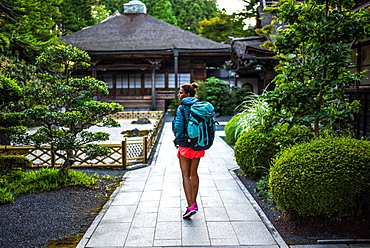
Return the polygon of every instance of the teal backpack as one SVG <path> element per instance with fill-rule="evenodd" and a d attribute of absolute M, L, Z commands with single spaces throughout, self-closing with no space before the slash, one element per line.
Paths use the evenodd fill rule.
<path fill-rule="evenodd" d="M 211 103 L 205 102 L 196 102 L 189 106 L 190 114 L 189 120 L 185 128 L 188 139 L 189 146 L 193 148 L 196 151 L 205 150 L 209 149 L 212 145 L 215 137 L 216 125 L 217 121 L 215 121 L 213 117 L 215 113 L 214 108 Z M 180 106 L 182 115 L 183 115 L 185 119 L 184 106 Z"/>

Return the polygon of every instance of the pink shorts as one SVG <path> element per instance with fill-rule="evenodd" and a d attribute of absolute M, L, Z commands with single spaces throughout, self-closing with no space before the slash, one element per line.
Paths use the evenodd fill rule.
<path fill-rule="evenodd" d="M 205 151 L 204 150 L 200 151 L 196 151 L 194 150 L 190 147 L 183 147 L 179 146 L 178 148 L 178 152 L 177 155 L 179 159 L 181 155 L 186 158 L 192 159 L 196 158 L 200 158 L 204 156 L 205 155 Z"/>

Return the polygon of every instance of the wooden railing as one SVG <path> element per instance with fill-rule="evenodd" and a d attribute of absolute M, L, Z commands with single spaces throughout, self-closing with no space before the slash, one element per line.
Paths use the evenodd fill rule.
<path fill-rule="evenodd" d="M 117 119 L 136 119 L 140 117 L 146 117 L 149 119 L 157 119 L 153 129 L 149 132 L 148 136 L 133 138 L 126 138 L 119 144 L 101 144 L 101 145 L 110 149 L 110 152 L 107 156 L 88 161 L 85 159 L 86 155 L 83 151 L 83 149 L 79 150 L 76 156 L 76 161 L 71 167 L 120 167 L 124 168 L 128 165 L 139 163 L 147 163 L 164 123 L 164 113 L 161 111 L 134 112 L 121 112 L 111 116 Z M 50 146 L 44 146 L 40 148 L 36 148 L 31 146 L 0 146 L 0 153 L 5 154 L 19 154 L 25 156 L 31 160 L 33 164 L 32 167 L 60 167 L 63 161 L 59 156 L 50 152 Z"/>

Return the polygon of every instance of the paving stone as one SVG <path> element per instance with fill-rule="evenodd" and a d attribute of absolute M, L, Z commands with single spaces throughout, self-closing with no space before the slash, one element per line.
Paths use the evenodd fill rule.
<path fill-rule="evenodd" d="M 125 245 L 125 246 L 134 247 L 149 247 L 153 246 L 155 228 L 130 228 Z"/>
<path fill-rule="evenodd" d="M 207 207 L 205 208 L 212 207 L 223 207 L 223 203 L 220 196 L 219 197 L 218 193 L 213 196 L 201 196 L 202 206 L 203 207 Z"/>
<path fill-rule="evenodd" d="M 257 221 L 261 220 L 259 216 L 256 212 L 251 204 L 224 204 L 225 208 L 230 220 L 233 221 Z"/>
<path fill-rule="evenodd" d="M 179 221 L 182 219 L 181 215 L 180 208 L 176 207 L 162 207 L 164 208 L 159 208 L 158 215 L 158 222 L 167 221 L 172 221 L 174 222 Z"/>
<path fill-rule="evenodd" d="M 239 186 L 233 179 L 223 180 L 219 180 L 215 179 L 215 184 L 217 188 L 217 190 L 224 191 L 240 191 L 240 187 Z"/>
<path fill-rule="evenodd" d="M 238 244 L 236 235 L 233 228 L 232 224 L 229 222 L 207 222 L 207 226 L 208 228 L 209 234 L 211 241 L 214 239 L 227 239 L 236 241 L 231 243 L 234 243 L 236 242 Z"/>
<path fill-rule="evenodd" d="M 221 197 L 224 204 L 249 204 L 249 202 L 248 200 L 241 190 L 235 191 L 236 190 L 226 191 L 220 190 L 219 193 Z"/>
<path fill-rule="evenodd" d="M 240 245 L 250 245 L 248 246 L 255 245 L 275 245 L 277 241 L 275 241 L 266 227 L 261 221 L 243 221 L 241 222 L 232 222 L 232 226 L 233 226 L 236 234 L 239 241 Z"/>
<path fill-rule="evenodd" d="M 142 193 L 143 192 L 118 192 L 118 193 L 115 197 L 114 201 L 113 201 L 112 205 L 132 205 L 137 206 L 141 197 Z"/>
<path fill-rule="evenodd" d="M 151 213 L 143 212 L 137 212 L 134 216 L 131 226 L 132 227 L 134 228 L 145 227 L 153 228 L 156 227 L 157 221 L 157 215 L 159 215 L 155 212 Z"/>
<path fill-rule="evenodd" d="M 193 227 L 183 227 L 182 230 L 182 245 L 187 246 L 208 246 L 210 245 L 210 241 L 207 228 L 202 226 L 197 226 Z"/>
<path fill-rule="evenodd" d="M 160 221 L 157 223 L 155 235 L 155 240 L 181 240 L 181 223 L 180 221 L 174 222 L 166 221 L 164 222 Z"/>
<path fill-rule="evenodd" d="M 205 218 L 207 222 L 212 221 L 229 221 L 229 218 L 225 209 L 220 207 L 204 207 L 204 210 Z"/>
<path fill-rule="evenodd" d="M 90 239 L 87 244 L 87 247 L 94 247 L 115 246 L 123 246 L 125 242 L 130 225 L 130 223 L 117 223 L 101 222 L 95 231 Z"/>
<path fill-rule="evenodd" d="M 160 206 L 161 208 L 168 207 L 176 207 L 178 208 L 180 206 L 181 200 L 180 196 L 169 196 L 163 197 L 163 195 L 160 201 Z"/>
<path fill-rule="evenodd" d="M 140 200 L 141 202 L 144 201 L 153 201 L 160 200 L 161 195 L 161 191 L 159 190 L 157 191 L 144 191 L 142 195 Z"/>
<path fill-rule="evenodd" d="M 151 212 L 157 213 L 158 211 L 160 201 L 158 200 L 154 201 L 145 201 L 139 202 L 138 206 L 136 210 L 136 213 L 153 213 Z"/>
<path fill-rule="evenodd" d="M 137 207 L 138 206 L 133 206 L 115 205 L 111 205 L 103 217 L 103 220 L 107 222 L 117 222 L 115 223 L 124 222 L 132 222 L 135 211 Z"/>

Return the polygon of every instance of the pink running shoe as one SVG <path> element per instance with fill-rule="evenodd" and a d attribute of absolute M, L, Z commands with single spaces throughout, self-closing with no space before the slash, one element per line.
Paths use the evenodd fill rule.
<path fill-rule="evenodd" d="M 184 212 L 183 219 L 191 218 L 190 217 L 195 214 L 196 214 L 197 211 L 193 203 L 193 205 L 187 208 L 185 214 Z"/>
<path fill-rule="evenodd" d="M 198 210 L 198 204 L 195 202 L 192 206 L 194 207 L 197 212 Z"/>

